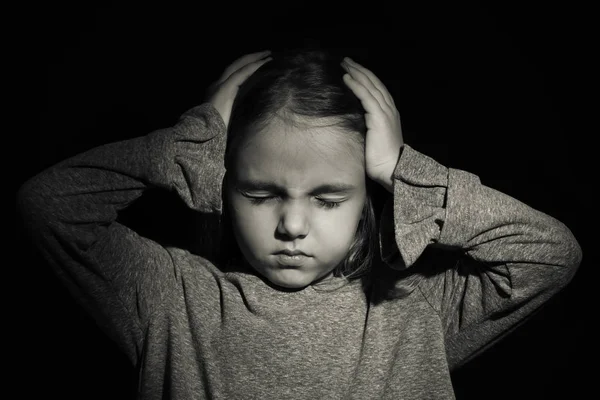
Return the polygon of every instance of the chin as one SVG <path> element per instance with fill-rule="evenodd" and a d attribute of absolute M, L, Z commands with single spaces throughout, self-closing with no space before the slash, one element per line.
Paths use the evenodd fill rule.
<path fill-rule="evenodd" d="M 276 277 L 272 277 L 268 280 L 273 284 L 280 287 L 288 289 L 302 289 L 310 285 L 313 280 L 307 279 L 283 279 Z"/>
<path fill-rule="evenodd" d="M 271 284 L 281 288 L 292 290 L 300 290 L 305 288 L 315 281 L 316 277 L 296 269 L 292 270 L 288 270 L 278 271 L 277 272 L 268 274 L 266 277 Z"/>

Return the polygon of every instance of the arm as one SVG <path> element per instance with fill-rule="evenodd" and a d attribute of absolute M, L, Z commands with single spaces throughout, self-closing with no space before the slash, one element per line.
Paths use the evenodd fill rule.
<path fill-rule="evenodd" d="M 140 236 L 116 221 L 118 212 L 133 202 L 150 186 L 177 192 L 190 208 L 200 211 L 215 212 L 220 210 L 220 186 L 224 171 L 222 156 L 225 145 L 225 130 L 223 122 L 217 111 L 208 103 L 187 111 L 174 127 L 156 131 L 146 136 L 98 147 L 59 163 L 28 180 L 19 190 L 18 199 L 21 214 L 32 240 L 76 299 L 94 318 L 107 334 L 121 346 L 130 359 L 134 361 L 141 348 L 145 324 L 152 312 L 172 290 L 176 277 L 173 273 L 174 266 L 168 251 L 158 244 Z"/>
<path fill-rule="evenodd" d="M 503 337 L 569 283 L 581 262 L 582 256 L 581 248 L 569 229 L 558 220 L 532 208 L 514 198 L 481 184 L 477 176 L 465 171 L 448 168 L 405 145 L 393 174 L 393 217 L 388 219 L 394 226 L 381 231 L 393 231 L 393 239 L 383 243 L 383 256 L 395 269 L 413 269 L 422 277 L 418 288 L 440 316 L 445 331 L 448 356 L 451 367 L 459 366 Z M 418 260 L 428 246 L 454 251 L 458 254 L 456 265 L 447 265 L 441 263 L 421 266 Z"/>
<path fill-rule="evenodd" d="M 482 185 L 478 177 L 468 172 L 447 168 L 403 143 L 400 118 L 391 96 L 383 84 L 372 72 L 348 58 L 341 65 L 346 71 L 344 81 L 364 105 L 367 130 L 365 157 L 367 174 L 393 194 L 393 203 L 384 208 L 380 231 L 381 257 L 388 265 L 403 272 L 397 284 L 398 293 L 409 293 L 417 288 L 438 314 L 445 332 L 447 353 L 451 368 L 458 366 L 497 341 L 535 311 L 570 281 L 582 259 L 581 249 L 571 232 L 563 223 L 507 195 Z M 450 265 L 441 257 L 424 254 L 427 247 L 454 251 L 457 256 Z"/>
<path fill-rule="evenodd" d="M 151 187 L 176 192 L 189 208 L 206 213 L 219 213 L 221 209 L 221 185 L 225 173 L 224 162 L 227 123 L 239 85 L 266 61 L 267 51 L 243 56 L 230 65 L 213 87 L 208 102 L 186 112 L 173 128 L 159 130 L 139 138 L 100 146 L 57 164 L 27 181 L 19 190 L 18 202 L 25 225 L 34 242 L 73 295 L 111 338 L 115 340 L 134 364 L 142 348 L 146 324 L 160 304 L 171 296 L 178 286 L 179 275 L 170 251 L 153 241 L 143 237 L 117 221 L 117 215 Z"/>

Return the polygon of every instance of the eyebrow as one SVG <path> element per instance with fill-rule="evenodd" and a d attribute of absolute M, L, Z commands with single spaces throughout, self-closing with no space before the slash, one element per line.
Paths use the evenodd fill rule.
<path fill-rule="evenodd" d="M 270 182 L 254 180 L 241 180 L 236 183 L 236 185 L 239 189 L 246 190 L 261 190 L 279 194 L 285 194 L 287 189 L 274 183 Z M 314 195 L 341 193 L 348 193 L 353 191 L 357 188 L 355 185 L 340 183 L 328 183 L 316 187 L 311 190 L 309 194 Z"/>

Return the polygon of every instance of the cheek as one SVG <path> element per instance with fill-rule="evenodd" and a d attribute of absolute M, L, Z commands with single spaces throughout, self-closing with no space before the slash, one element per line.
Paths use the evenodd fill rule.
<path fill-rule="evenodd" d="M 267 242 L 263 238 L 267 235 L 272 237 L 275 226 L 273 220 L 273 214 L 267 211 L 268 209 L 264 207 L 256 207 L 244 199 L 240 199 L 234 195 L 229 202 L 229 210 L 234 233 L 242 246 L 251 248 L 259 246 Z"/>
<path fill-rule="evenodd" d="M 324 218 L 319 219 L 320 230 L 324 240 L 329 242 L 329 246 L 333 246 L 339 250 L 346 250 L 354 239 L 359 222 L 362 214 L 363 204 L 359 203 L 350 205 L 345 209 L 331 212 Z"/>

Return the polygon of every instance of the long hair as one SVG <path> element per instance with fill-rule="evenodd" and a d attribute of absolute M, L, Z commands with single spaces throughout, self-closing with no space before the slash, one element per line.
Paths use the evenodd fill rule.
<path fill-rule="evenodd" d="M 364 148 L 366 133 L 365 112 L 359 100 L 342 80 L 343 70 L 340 65 L 343 57 L 317 49 L 298 49 L 273 54 L 273 59 L 262 66 L 241 85 L 233 106 L 228 132 L 225 165 L 228 171 L 233 167 L 238 144 L 247 132 L 261 130 L 276 118 L 282 118 L 289 124 L 303 123 L 308 124 L 324 119 L 348 133 L 348 137 L 359 142 Z M 378 248 L 378 234 L 376 213 L 372 197 L 374 186 L 373 182 L 367 179 L 367 197 L 355 237 L 343 262 L 334 269 L 334 277 L 345 277 L 348 281 L 364 276 L 371 268 L 373 262 L 379 253 Z M 224 210 L 222 218 L 222 262 L 229 264 L 240 258 L 241 252 L 234 238 L 228 211 L 228 201 L 224 193 Z"/>

